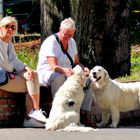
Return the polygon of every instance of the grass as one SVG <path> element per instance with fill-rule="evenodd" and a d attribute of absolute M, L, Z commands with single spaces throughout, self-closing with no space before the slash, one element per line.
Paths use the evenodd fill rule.
<path fill-rule="evenodd" d="M 40 47 L 40 40 L 35 40 L 33 41 L 28 42 L 16 43 L 14 44 L 15 48 L 15 49 L 17 53 L 18 58 L 24 63 L 31 67 L 31 68 L 36 69 L 37 64 L 38 60 L 39 51 Z"/>
<path fill-rule="evenodd" d="M 36 69 L 37 64 L 38 60 L 38 55 L 40 46 L 40 42 L 32 42 L 34 43 L 31 43 L 27 44 L 29 43 L 22 45 L 24 44 L 17 45 L 16 50 L 17 54 L 19 59 L 23 61 L 22 62 L 26 63 L 26 64 L 34 69 Z M 139 45 L 139 50 L 137 49 L 132 49 L 131 54 L 131 75 L 129 76 L 119 77 L 115 79 L 123 82 L 128 81 L 140 81 L 140 47 Z"/>
<path fill-rule="evenodd" d="M 36 50 L 29 52 L 31 51 L 28 52 L 27 50 L 23 50 L 19 52 L 18 53 L 18 57 L 21 61 L 22 59 L 22 63 L 23 62 L 29 66 L 34 69 L 36 69 L 37 64 L 38 60 L 38 51 Z"/>
<path fill-rule="evenodd" d="M 126 81 L 140 81 L 140 51 L 133 51 L 132 49 L 131 54 L 131 71 L 130 69 L 131 73 L 130 76 L 118 77 L 117 80 L 125 82 Z"/>

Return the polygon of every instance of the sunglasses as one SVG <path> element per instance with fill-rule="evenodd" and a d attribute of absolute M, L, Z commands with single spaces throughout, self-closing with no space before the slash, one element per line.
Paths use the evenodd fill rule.
<path fill-rule="evenodd" d="M 10 27 L 10 25 L 6 25 L 5 28 L 8 29 L 12 29 L 13 31 L 16 30 L 16 26 L 15 25 L 11 25 Z"/>

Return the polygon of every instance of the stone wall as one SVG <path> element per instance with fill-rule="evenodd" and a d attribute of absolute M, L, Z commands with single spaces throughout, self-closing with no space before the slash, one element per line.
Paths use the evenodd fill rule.
<path fill-rule="evenodd" d="M 0 90 L 0 127 L 21 127 L 25 116 L 25 94 L 23 93 L 13 93 Z M 42 110 L 46 111 L 48 117 L 50 109 L 51 109 L 52 102 L 51 89 L 49 88 L 44 87 L 40 87 L 40 106 L 42 109 Z M 120 124 L 123 125 L 139 125 L 140 123 L 140 110 L 135 110 L 137 111 L 132 111 L 124 113 L 121 113 Z M 96 106 L 94 102 L 93 101 L 91 113 L 91 118 L 94 119 L 92 120 L 97 122 L 101 121 L 101 114 L 100 109 Z"/>
<path fill-rule="evenodd" d="M 21 93 L 18 94 L 14 93 L 13 95 L 13 93 L 1 90 L 0 91 L 0 126 L 20 126 L 23 121 L 23 119 L 25 111 L 25 94 Z"/>

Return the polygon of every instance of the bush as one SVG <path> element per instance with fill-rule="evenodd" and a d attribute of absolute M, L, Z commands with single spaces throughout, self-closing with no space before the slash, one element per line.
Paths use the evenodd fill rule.
<path fill-rule="evenodd" d="M 26 64 L 34 69 L 36 69 L 37 64 L 38 60 L 38 56 L 40 45 L 40 39 L 38 40 L 33 40 L 28 42 L 14 43 L 15 49 L 17 53 L 18 58 L 24 63 L 26 63 Z"/>

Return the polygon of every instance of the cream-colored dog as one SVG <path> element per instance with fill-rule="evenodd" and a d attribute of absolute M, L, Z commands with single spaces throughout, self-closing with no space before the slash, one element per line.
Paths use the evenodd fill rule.
<path fill-rule="evenodd" d="M 84 96 L 83 87 L 85 86 L 86 82 L 86 77 L 82 69 L 78 64 L 73 70 L 74 70 L 74 74 L 68 78 L 64 84 L 60 87 L 58 91 L 57 91 L 53 101 L 51 110 L 45 126 L 47 130 L 55 130 L 74 131 L 83 131 L 83 132 L 92 130 L 94 129 L 86 127 L 78 126 L 79 124 L 80 126 L 80 109 Z"/>
<path fill-rule="evenodd" d="M 98 124 L 99 127 L 103 127 L 107 125 L 109 118 L 111 115 L 112 122 L 110 126 L 111 127 L 117 127 L 119 123 L 120 117 L 120 112 L 125 112 L 137 109 L 140 107 L 140 82 L 137 82 L 123 83 L 113 80 L 109 77 L 108 73 L 103 67 L 99 66 L 95 66 L 90 72 L 91 82 L 97 105 L 100 107 L 102 115 L 102 119 L 101 123 Z"/>

